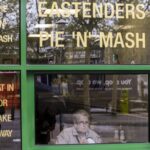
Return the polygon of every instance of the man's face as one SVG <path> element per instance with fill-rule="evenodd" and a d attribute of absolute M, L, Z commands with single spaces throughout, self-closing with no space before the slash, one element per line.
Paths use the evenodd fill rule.
<path fill-rule="evenodd" d="M 79 115 L 79 118 L 78 118 L 76 123 L 74 125 L 77 131 L 77 132 L 82 133 L 86 133 L 88 131 L 89 125 L 89 121 L 87 116 Z"/>

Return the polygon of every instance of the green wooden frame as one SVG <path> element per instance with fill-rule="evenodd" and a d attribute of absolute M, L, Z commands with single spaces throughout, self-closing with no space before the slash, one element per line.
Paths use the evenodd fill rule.
<path fill-rule="evenodd" d="M 71 150 L 69 149 L 75 150 L 79 149 L 86 150 L 95 150 L 99 149 L 106 150 L 125 150 L 129 149 L 140 150 L 149 150 L 150 148 L 150 143 L 146 143 L 122 144 L 108 144 L 86 145 L 65 145 L 41 146 L 35 145 L 35 128 L 34 123 L 35 119 L 34 112 L 34 73 L 37 71 L 91 71 L 130 71 L 137 72 L 135 71 L 141 72 L 139 71 L 149 74 L 150 70 L 150 65 L 28 65 L 26 60 L 27 60 L 26 56 L 27 44 L 26 46 L 27 41 L 26 30 L 26 4 L 27 0 L 20 0 L 21 9 L 20 9 L 21 26 L 20 30 L 21 36 L 20 35 L 21 41 L 20 39 L 21 45 L 20 55 L 21 57 L 21 64 L 19 65 L 0 65 L 0 70 L 3 71 L 9 70 L 12 71 L 20 71 L 21 75 L 21 96 L 22 124 L 22 150 L 61 150 Z"/>

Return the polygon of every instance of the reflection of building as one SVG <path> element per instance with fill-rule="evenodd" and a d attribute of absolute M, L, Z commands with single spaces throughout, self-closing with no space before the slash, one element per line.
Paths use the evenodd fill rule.
<path fill-rule="evenodd" d="M 75 51 L 68 51 L 65 53 L 66 63 L 69 64 L 73 64 L 71 63 L 76 64 L 83 64 L 85 63 L 85 59 L 86 51 L 82 50 L 77 50 Z M 103 56 L 103 52 L 100 48 L 99 50 L 91 50 L 90 57 L 90 64 L 102 64 L 104 63 Z"/>
<path fill-rule="evenodd" d="M 123 100 L 127 100 L 128 105 L 127 103 L 126 107 L 130 112 L 138 110 L 143 111 L 147 111 L 147 95 L 142 96 L 144 97 L 139 97 L 140 95 L 139 94 L 144 92 L 145 93 L 147 89 L 147 87 L 143 88 L 138 76 L 136 75 L 119 75 L 116 82 L 116 89 L 115 89 L 114 88 L 113 84 L 114 80 L 113 79 L 113 75 L 99 74 L 91 74 L 89 80 L 89 91 L 90 107 L 93 108 L 100 108 L 104 110 L 102 111 L 107 111 L 113 104 L 113 92 L 116 90 L 116 105 L 115 107 L 116 111 L 121 111 L 122 103 L 124 106 Z M 50 88 L 50 92 L 54 94 L 53 89 L 53 81 L 57 79 L 57 89 L 61 92 L 58 92 L 54 95 L 63 96 L 61 88 L 61 84 L 65 78 L 68 88 L 68 92 L 69 92 L 64 98 L 67 107 L 67 111 L 73 111 L 77 109 L 82 108 L 83 109 L 85 104 L 84 103 L 84 74 L 80 75 L 80 74 L 76 75 L 62 74 L 44 74 L 46 75 L 42 75 L 38 76 L 38 81 L 45 84 L 46 85 Z M 140 75 L 142 76 L 140 77 L 145 79 L 145 81 L 144 86 L 147 82 L 147 76 Z"/>

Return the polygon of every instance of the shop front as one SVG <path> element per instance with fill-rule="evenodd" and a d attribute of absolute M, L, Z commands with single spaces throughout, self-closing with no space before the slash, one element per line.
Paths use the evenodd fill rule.
<path fill-rule="evenodd" d="M 149 99 L 150 85 L 150 47 L 149 43 L 150 36 L 149 29 L 150 7 L 149 0 L 127 0 L 123 1 L 119 0 L 77 0 L 69 0 L 65 1 L 61 0 L 0 0 L 0 29 L 1 33 L 0 38 L 0 149 L 5 150 L 68 150 L 73 149 L 94 150 L 99 149 L 108 150 L 121 149 L 125 150 L 129 149 L 146 150 L 150 149 L 150 104 Z"/>

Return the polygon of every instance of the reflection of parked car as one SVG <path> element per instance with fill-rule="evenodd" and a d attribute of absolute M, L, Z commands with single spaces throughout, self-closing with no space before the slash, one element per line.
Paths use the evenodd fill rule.
<path fill-rule="evenodd" d="M 104 109 L 107 113 L 107 111 L 109 107 L 109 105 L 112 100 L 112 92 L 110 91 L 101 91 L 99 92 L 95 91 L 91 91 L 90 94 L 90 100 L 89 107 L 92 108 L 97 108 Z M 76 91 L 75 95 L 73 96 L 71 96 L 71 95 L 65 98 L 66 108 L 67 106 L 67 112 L 73 112 L 79 109 L 84 109 L 86 107 L 84 101 L 83 91 Z"/>

